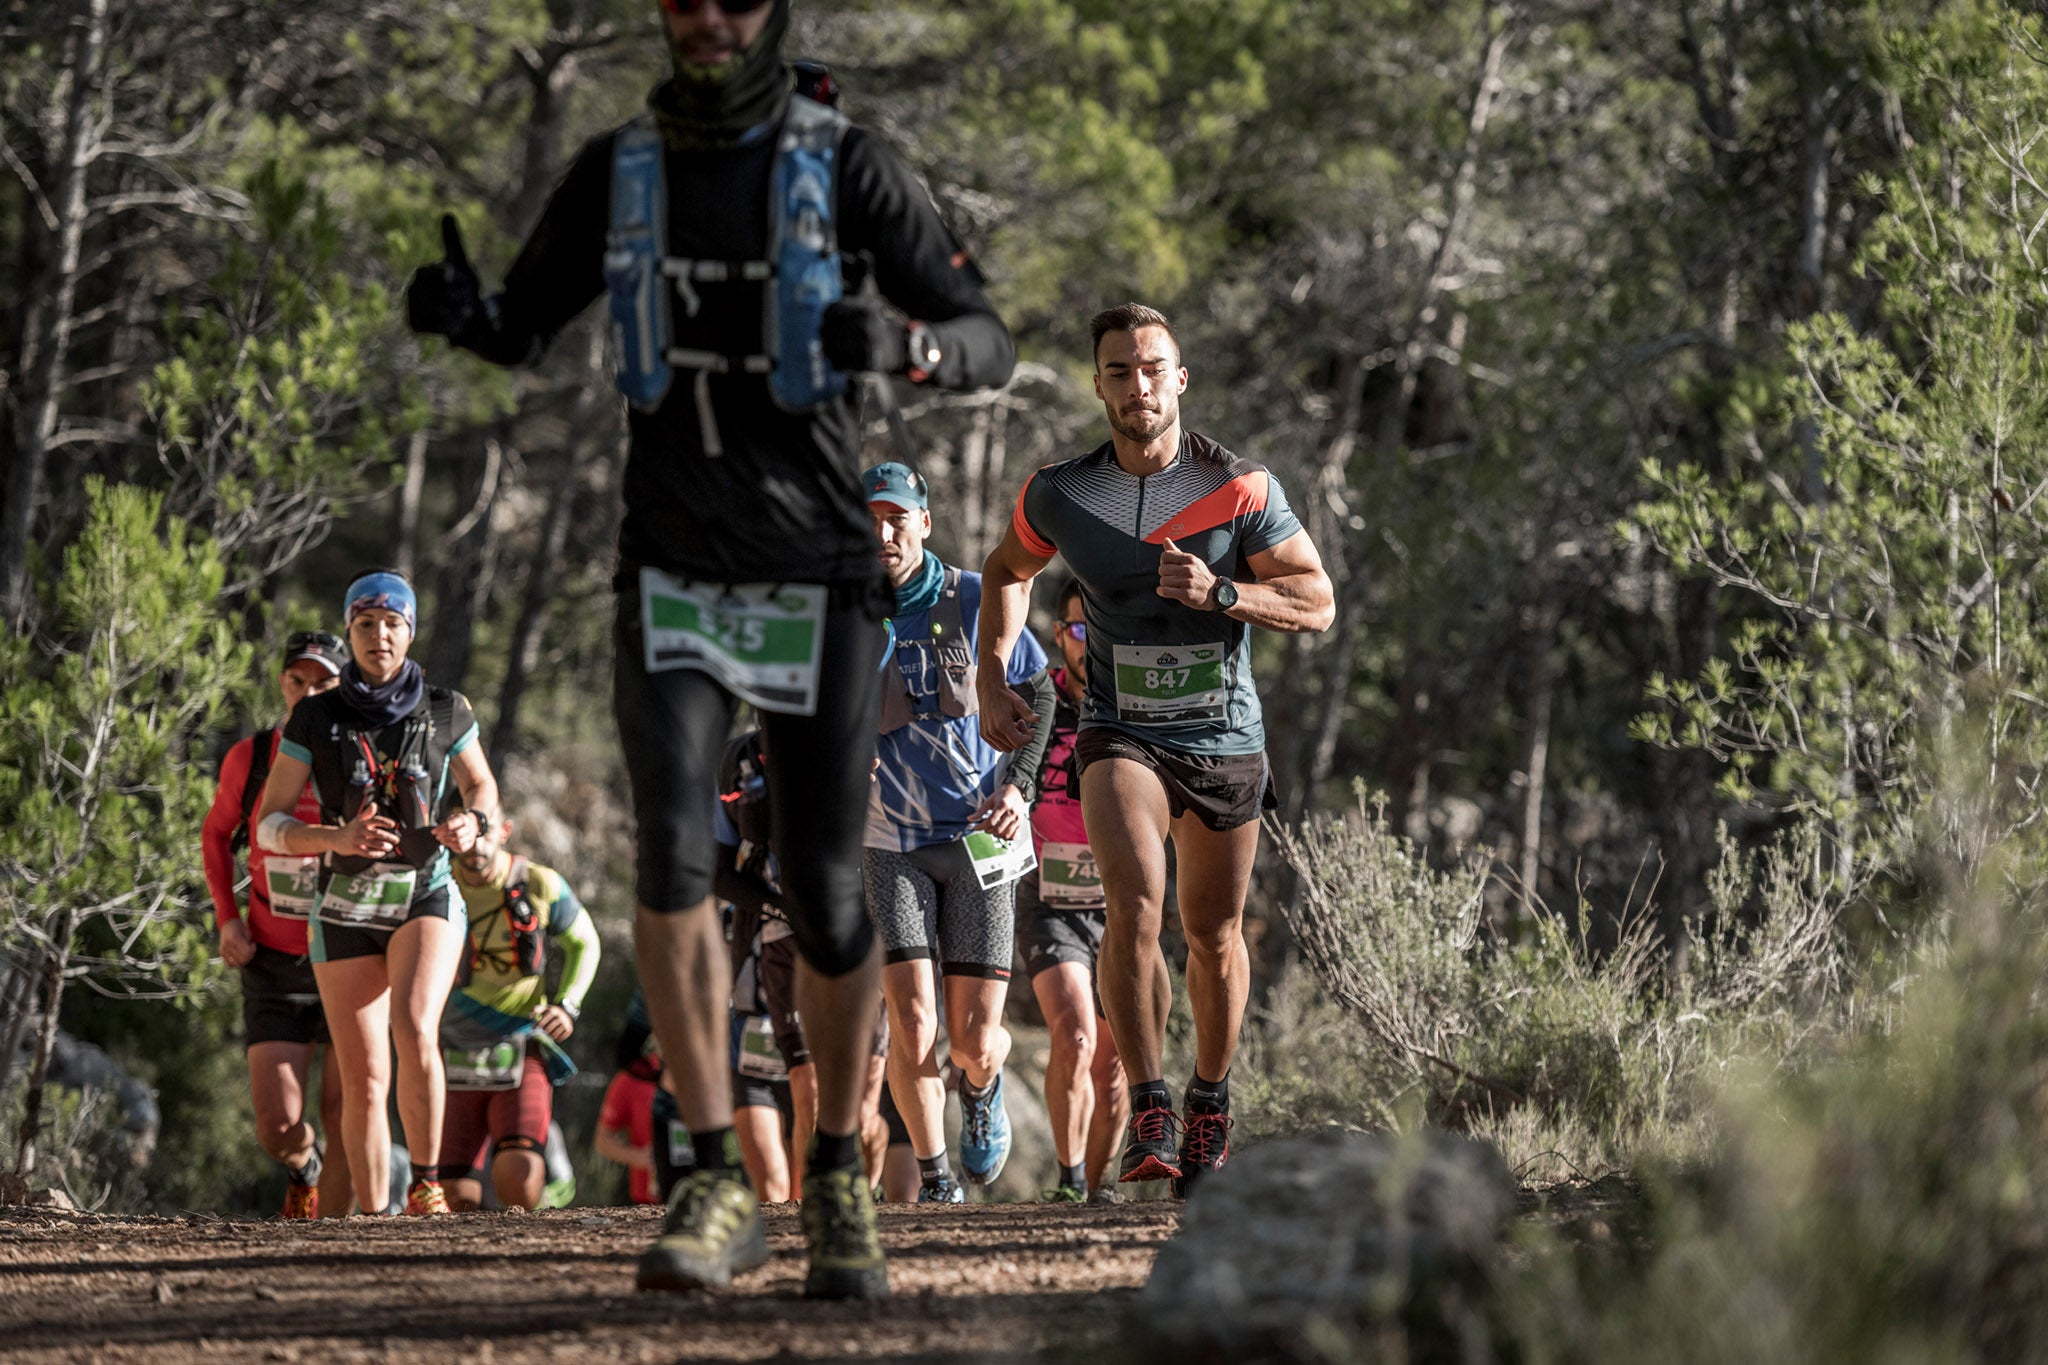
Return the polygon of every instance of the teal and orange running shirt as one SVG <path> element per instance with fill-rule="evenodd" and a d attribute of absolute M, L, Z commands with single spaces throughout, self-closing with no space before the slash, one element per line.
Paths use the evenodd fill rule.
<path fill-rule="evenodd" d="M 1027 549 L 1044 558 L 1059 553 L 1080 581 L 1088 633 L 1088 688 L 1080 727 L 1111 727 L 1174 750 L 1205 755 L 1252 754 L 1264 750 L 1262 712 L 1249 667 L 1250 627 L 1220 612 L 1198 610 L 1157 595 L 1163 541 L 1203 558 L 1216 574 L 1241 581 L 1253 579 L 1247 557 L 1273 548 L 1302 530 L 1277 480 L 1265 469 L 1197 433 L 1183 431 L 1178 457 L 1164 471 L 1142 477 L 1122 469 L 1109 442 L 1082 457 L 1042 468 L 1029 477 L 1018 498 L 1012 526 Z"/>

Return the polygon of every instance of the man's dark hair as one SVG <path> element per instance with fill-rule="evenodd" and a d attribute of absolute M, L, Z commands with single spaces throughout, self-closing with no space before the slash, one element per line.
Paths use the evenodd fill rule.
<path fill-rule="evenodd" d="M 1090 322 L 1092 358 L 1099 363 L 1099 347 L 1101 339 L 1111 331 L 1134 331 L 1143 327 L 1158 327 L 1165 330 L 1173 344 L 1176 360 L 1181 359 L 1182 353 L 1178 339 L 1171 324 L 1165 316 L 1151 307 L 1135 302 L 1129 302 L 1105 309 L 1095 315 Z"/>
<path fill-rule="evenodd" d="M 1083 593 L 1081 581 L 1077 576 L 1071 576 L 1063 584 L 1056 599 L 1055 608 L 1056 615 L 1063 616 L 1066 606 L 1070 600 L 1081 598 Z"/>

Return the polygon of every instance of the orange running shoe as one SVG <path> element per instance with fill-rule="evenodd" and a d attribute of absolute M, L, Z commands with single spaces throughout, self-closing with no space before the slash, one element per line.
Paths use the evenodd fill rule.
<path fill-rule="evenodd" d="M 317 1185 L 288 1184 L 285 1201 L 280 1217 L 286 1220 L 312 1220 L 318 1217 L 319 1205 Z"/>
<path fill-rule="evenodd" d="M 439 1182 L 421 1180 L 412 1185 L 403 1213 L 408 1216 L 427 1216 L 450 1215 L 452 1211 Z"/>

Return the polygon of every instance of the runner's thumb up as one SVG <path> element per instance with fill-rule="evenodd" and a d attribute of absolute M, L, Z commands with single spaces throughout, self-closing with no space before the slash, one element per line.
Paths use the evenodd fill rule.
<path fill-rule="evenodd" d="M 441 219 L 441 231 L 446 262 L 453 270 L 474 274 L 463 242 L 458 220 L 452 213 L 444 213 Z"/>

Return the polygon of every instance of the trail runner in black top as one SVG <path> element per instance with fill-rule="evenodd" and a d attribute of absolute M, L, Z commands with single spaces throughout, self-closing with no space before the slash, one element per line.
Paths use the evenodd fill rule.
<path fill-rule="evenodd" d="M 926 192 L 880 141 L 816 102 L 796 96 L 781 51 L 791 0 L 661 0 L 674 74 L 650 95 L 648 116 L 594 140 L 577 158 L 506 277 L 504 291 L 487 300 L 451 228 L 447 260 L 418 272 L 407 297 L 413 325 L 504 365 L 531 362 L 572 317 L 607 293 L 630 411 L 614 701 L 632 783 L 639 840 L 635 951 L 648 1006 L 695 1150 L 698 1169 L 678 1184 L 663 1234 L 638 1267 L 641 1288 L 682 1290 L 721 1285 L 768 1255 L 755 1199 L 742 1177 L 732 1122 L 726 1010 L 727 954 L 712 896 L 714 772 L 740 697 L 754 701 L 770 743 L 772 816 L 786 907 L 804 963 L 797 990 L 818 1071 L 819 1125 L 803 1188 L 813 1297 L 878 1297 L 888 1286 L 857 1137 L 877 996 L 877 966 L 858 873 L 889 594 L 876 562 L 859 487 L 859 372 L 890 373 L 951 390 L 1005 383 L 1015 362 L 1010 338 L 983 295 L 978 272 L 941 223 Z"/>

